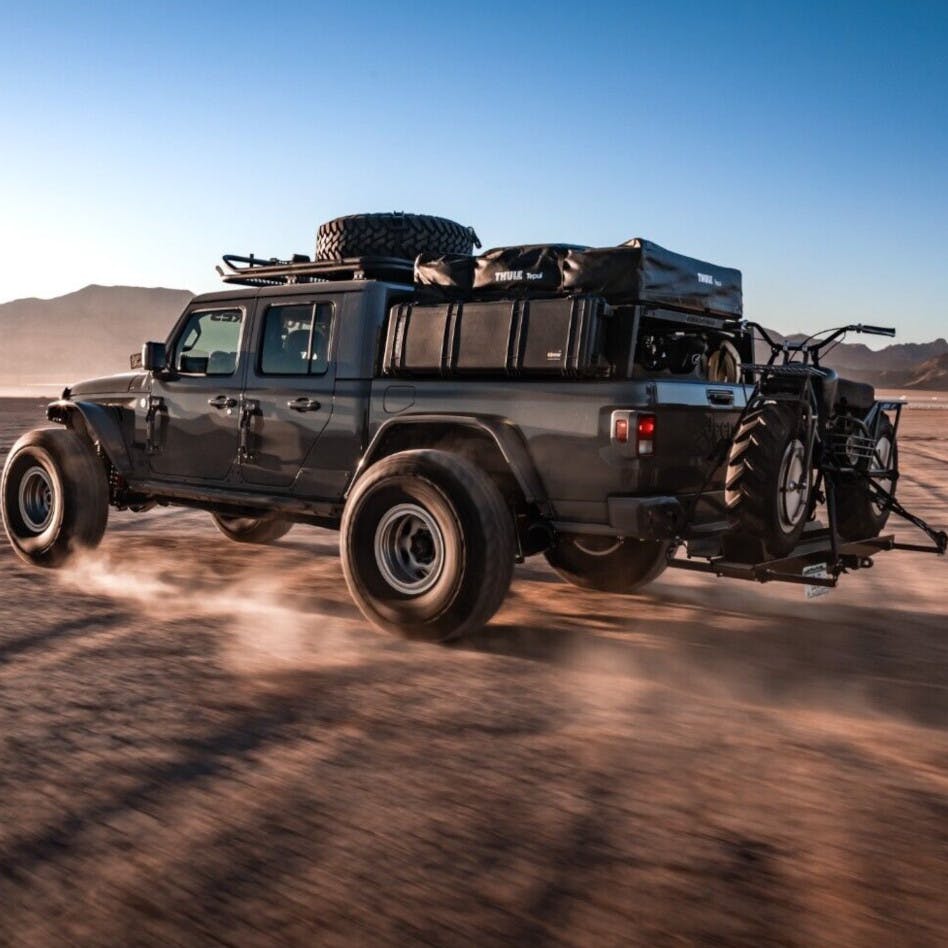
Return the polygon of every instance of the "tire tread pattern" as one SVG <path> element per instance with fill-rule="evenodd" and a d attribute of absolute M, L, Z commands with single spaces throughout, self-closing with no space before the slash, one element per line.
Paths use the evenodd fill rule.
<path fill-rule="evenodd" d="M 214 513 L 212 517 L 215 524 L 222 534 L 236 542 L 259 545 L 264 545 L 272 543 L 280 539 L 288 533 L 293 527 L 293 521 L 281 517 L 265 516 L 258 518 L 252 523 L 234 523 L 235 520 L 247 521 L 251 518 L 230 518 Z"/>
<path fill-rule="evenodd" d="M 109 515 L 109 490 L 105 469 L 88 441 L 70 428 L 55 427 L 32 430 L 20 438 L 13 446 L 7 459 L 0 488 L 3 509 L 2 519 L 15 553 L 28 564 L 45 568 L 58 568 L 64 565 L 81 550 L 97 548 L 104 535 Z M 12 516 L 7 506 L 13 503 L 13 486 L 9 481 L 23 454 L 28 455 L 36 449 L 45 453 L 56 467 L 62 484 L 63 495 L 57 501 L 63 505 L 63 518 L 57 533 L 44 549 L 30 549 L 27 538 L 18 542 Z"/>
<path fill-rule="evenodd" d="M 669 542 L 629 539 L 623 540 L 615 550 L 605 555 L 596 555 L 587 553 L 577 546 L 573 537 L 567 535 L 560 538 L 554 546 L 545 552 L 545 557 L 553 569 L 566 581 L 580 588 L 620 595 L 631 595 L 657 578 L 667 567 Z"/>
<path fill-rule="evenodd" d="M 353 214 L 331 220 L 319 226 L 316 243 L 315 259 L 321 261 L 338 260 L 363 256 L 386 256 L 414 260 L 420 253 L 470 254 L 477 240 L 473 229 L 448 219 L 429 215 L 390 213 Z"/>
<path fill-rule="evenodd" d="M 776 520 L 775 490 L 781 461 L 792 432 L 791 422 L 786 411 L 772 402 L 763 402 L 747 412 L 733 438 L 729 454 L 725 483 L 725 502 L 729 515 L 740 534 L 762 540 L 770 555 L 783 556 L 796 545 L 806 523 L 805 516 L 796 530 L 786 535 L 778 531 Z"/>

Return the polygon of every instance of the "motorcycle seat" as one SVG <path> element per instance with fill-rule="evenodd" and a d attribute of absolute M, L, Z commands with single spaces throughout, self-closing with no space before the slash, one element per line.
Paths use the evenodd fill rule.
<path fill-rule="evenodd" d="M 870 411 L 875 401 L 875 391 L 873 385 L 842 378 L 832 369 L 821 369 L 823 377 L 822 384 L 824 403 L 830 411 L 840 408 L 845 408 L 865 415 Z"/>

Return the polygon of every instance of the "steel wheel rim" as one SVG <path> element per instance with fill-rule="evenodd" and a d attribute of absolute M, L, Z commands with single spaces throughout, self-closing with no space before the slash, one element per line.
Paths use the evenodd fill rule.
<path fill-rule="evenodd" d="M 778 515 L 781 528 L 788 533 L 795 529 L 806 515 L 809 496 L 809 477 L 806 467 L 806 448 L 799 439 L 794 439 L 787 446 L 782 459 L 778 476 Z"/>
<path fill-rule="evenodd" d="M 56 501 L 55 490 L 52 479 L 44 468 L 34 465 L 26 471 L 20 481 L 18 495 L 19 512 L 24 525 L 35 534 L 41 534 L 51 525 L 56 512 Z"/>
<path fill-rule="evenodd" d="M 377 527 L 374 540 L 374 551 L 377 565 L 383 578 L 393 588 L 404 594 L 415 596 L 423 594 L 436 584 L 444 569 L 445 545 L 442 533 L 437 523 L 428 511 L 416 504 L 408 503 L 398 505 L 387 512 Z"/>
<path fill-rule="evenodd" d="M 587 540 L 584 546 L 584 541 L 579 538 L 574 538 L 573 543 L 580 551 L 589 556 L 596 557 L 602 557 L 607 556 L 613 553 L 621 547 L 623 543 L 623 539 L 619 537 L 613 538 L 605 538 L 602 549 L 589 548 Z"/>

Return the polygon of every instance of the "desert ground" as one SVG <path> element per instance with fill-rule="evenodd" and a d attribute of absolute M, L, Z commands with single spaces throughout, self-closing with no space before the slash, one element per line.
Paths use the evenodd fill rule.
<path fill-rule="evenodd" d="M 265 550 L 227 543 L 204 513 L 173 511 L 114 515 L 102 548 L 62 574 L 31 571 L 0 547 L 0 945 L 74 945 L 946 945 L 948 929 L 948 561 L 923 554 L 887 552 L 828 596 L 806 602 L 801 587 L 762 586 L 668 570 L 645 594 L 625 598 L 588 594 L 562 584 L 539 557 L 519 566 L 507 604 L 478 638 L 450 648 L 400 642 L 371 631 L 347 597 L 333 533 L 303 526 Z M 943 527 L 948 525 L 948 410 L 907 410 L 901 431 L 902 500 Z M 0 459 L 21 431 L 43 422 L 41 403 L 0 400 Z"/>

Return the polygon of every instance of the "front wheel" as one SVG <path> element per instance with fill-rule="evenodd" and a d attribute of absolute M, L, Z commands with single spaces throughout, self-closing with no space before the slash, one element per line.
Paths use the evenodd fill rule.
<path fill-rule="evenodd" d="M 17 555 L 30 565 L 46 568 L 59 568 L 80 550 L 97 547 L 103 537 L 108 518 L 109 494 L 105 470 L 89 444 L 68 428 L 50 428 L 32 431 L 18 440 L 11 450 L 4 469 L 0 493 L 3 523 L 12 546 Z"/>
<path fill-rule="evenodd" d="M 800 541 L 813 505 L 813 471 L 802 421 L 794 408 L 771 401 L 764 401 L 747 411 L 733 439 L 728 458 L 725 493 L 725 501 L 737 536 L 762 541 L 767 552 L 774 557 L 787 556 Z"/>
<path fill-rule="evenodd" d="M 410 638 L 441 642 L 457 639 L 484 626 L 501 604 L 511 583 L 515 553 L 514 520 L 495 484 L 475 464 L 448 452 L 428 449 L 402 452 L 379 461 L 357 483 L 346 505 L 341 527 L 342 566 L 351 595 L 365 616 L 380 629 Z"/>
<path fill-rule="evenodd" d="M 228 538 L 236 542 L 263 545 L 272 543 L 286 535 L 293 527 L 293 522 L 284 518 L 272 516 L 256 517 L 234 516 L 214 513 L 212 517 L 216 526 Z"/>
<path fill-rule="evenodd" d="M 658 577 L 668 565 L 669 542 L 588 535 L 564 535 L 558 539 L 555 545 L 545 552 L 546 559 L 559 575 L 577 587 L 616 594 L 632 594 Z"/>

